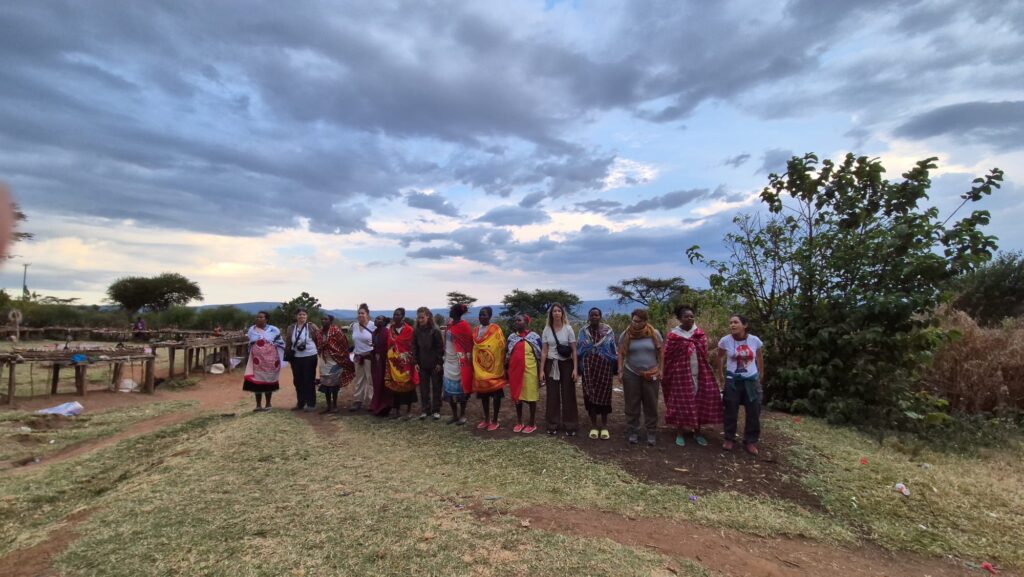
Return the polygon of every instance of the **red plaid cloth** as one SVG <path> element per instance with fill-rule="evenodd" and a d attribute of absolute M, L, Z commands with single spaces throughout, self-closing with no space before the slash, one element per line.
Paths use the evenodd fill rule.
<path fill-rule="evenodd" d="M 665 362 L 665 373 L 663 377 L 663 391 L 666 407 L 665 420 L 667 424 L 682 430 L 693 431 L 704 425 L 723 423 L 723 406 L 721 394 L 716 382 L 708 359 L 707 338 L 704 332 L 697 328 L 692 338 L 685 338 L 675 332 L 670 332 L 664 348 Z M 691 369 L 691 352 L 696 348 L 699 367 L 697 392 L 694 391 Z"/>
<path fill-rule="evenodd" d="M 584 356 L 584 369 L 582 378 L 584 397 L 587 402 L 594 405 L 605 407 L 611 407 L 612 379 L 614 368 L 612 361 L 595 353 Z"/>

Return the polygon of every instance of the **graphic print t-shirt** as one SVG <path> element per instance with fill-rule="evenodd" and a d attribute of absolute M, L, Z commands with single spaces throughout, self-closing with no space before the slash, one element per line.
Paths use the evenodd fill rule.
<path fill-rule="evenodd" d="M 749 376 L 757 375 L 758 371 L 756 360 L 757 351 L 763 347 L 760 339 L 753 335 L 748 335 L 746 339 L 737 341 L 732 335 L 727 335 L 719 340 L 719 348 L 727 354 L 727 371 L 733 373 Z"/>

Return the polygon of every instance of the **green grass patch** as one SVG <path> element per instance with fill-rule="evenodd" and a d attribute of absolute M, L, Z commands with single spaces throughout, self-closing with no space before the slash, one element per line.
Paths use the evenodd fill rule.
<path fill-rule="evenodd" d="M 40 415 L 25 411 L 0 411 L 0 460 L 7 461 L 46 456 L 73 444 L 114 434 L 135 423 L 170 413 L 182 411 L 197 405 L 196 401 L 169 401 L 108 410 L 94 413 L 85 412 L 75 417 Z"/>
<path fill-rule="evenodd" d="M 858 527 L 872 540 L 887 548 L 916 551 L 934 555 L 955 554 L 969 559 L 996 560 L 1019 567 L 1024 566 L 1024 549 L 1020 546 L 1024 528 L 1024 450 L 1017 442 L 997 450 L 982 450 L 970 455 L 914 447 L 910 452 L 895 439 L 881 444 L 868 435 L 849 429 L 832 427 L 817 419 L 803 418 L 799 424 L 786 420 L 773 422 L 798 442 L 792 449 L 794 460 L 811 472 L 804 480 L 805 484 L 822 498 L 825 507 L 851 525 Z M 908 498 L 894 491 L 894 484 L 904 482 L 912 492 Z"/>
<path fill-rule="evenodd" d="M 472 501 L 484 486 L 429 486 L 428 474 L 407 461 L 417 449 L 408 445 L 392 454 L 379 454 L 367 430 L 343 428 L 334 439 L 320 436 L 301 420 L 282 412 L 268 415 L 248 415 L 210 427 L 210 434 L 187 445 L 192 452 L 168 458 L 102 501 L 102 507 L 81 529 L 82 536 L 57 562 L 64 575 L 167 575 L 252 576 L 349 574 L 398 575 L 504 575 L 527 574 L 646 576 L 665 573 L 666 559 L 655 553 L 622 546 L 608 540 L 590 540 L 525 529 L 512 516 L 479 521 L 470 510 L 456 505 Z M 683 576 L 708 575 L 698 564 L 672 562 Z M 491 464 L 473 469 L 479 481 L 495 470 Z"/>
<path fill-rule="evenodd" d="M 197 377 L 178 377 L 176 378 L 167 380 L 160 384 L 160 388 L 168 390 L 185 390 L 193 388 L 202 380 Z"/>

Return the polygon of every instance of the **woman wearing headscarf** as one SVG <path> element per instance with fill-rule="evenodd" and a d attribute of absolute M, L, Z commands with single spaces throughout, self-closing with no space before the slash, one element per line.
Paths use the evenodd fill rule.
<path fill-rule="evenodd" d="M 341 388 L 352 382 L 354 375 L 355 367 L 349 356 L 349 343 L 344 331 L 334 324 L 334 315 L 324 314 L 321 320 L 322 324 L 317 343 L 317 348 L 320 359 L 320 391 L 325 394 L 327 406 L 323 413 L 338 413 L 338 396 Z"/>
<path fill-rule="evenodd" d="M 431 414 L 434 420 L 439 420 L 441 407 L 444 353 L 444 337 L 436 325 L 430 309 L 426 307 L 420 307 L 417 311 L 417 316 L 413 344 L 413 357 L 416 364 L 415 369 L 419 375 L 420 381 L 420 405 L 421 409 L 420 420 L 426 419 Z"/>
<path fill-rule="evenodd" d="M 473 362 L 474 380 L 474 391 L 481 400 L 484 418 L 476 428 L 494 431 L 500 428 L 499 417 L 501 400 L 504 396 L 504 388 L 507 383 L 505 368 L 505 355 L 506 339 L 499 325 L 490 322 L 494 311 L 490 306 L 480 308 L 479 317 L 480 324 L 474 334 Z M 490 411 L 491 400 L 493 403 L 493 417 Z"/>
<path fill-rule="evenodd" d="M 386 384 L 388 369 L 387 355 L 389 346 L 388 334 L 388 318 L 379 314 L 374 320 L 372 360 L 372 371 L 371 369 L 373 388 L 372 393 L 373 397 L 368 410 L 376 416 L 388 416 L 393 406 L 393 394 Z"/>
<path fill-rule="evenodd" d="M 452 306 L 449 312 L 449 321 L 445 331 L 445 351 L 443 376 L 444 399 L 449 401 L 452 411 L 452 417 L 447 424 L 465 425 L 466 421 L 465 412 L 468 398 L 473 390 L 473 363 L 472 359 L 473 343 L 472 329 L 462 317 L 469 310 L 465 304 L 457 304 Z"/>
<path fill-rule="evenodd" d="M 370 311 L 366 302 L 358 306 L 357 321 L 351 324 L 350 331 L 352 337 L 353 353 L 353 360 L 355 367 L 355 371 L 353 391 L 353 402 L 349 410 L 353 412 L 369 406 L 374 391 L 372 374 L 373 340 L 375 325 L 371 322 Z"/>
<path fill-rule="evenodd" d="M 385 376 L 385 386 L 392 392 L 395 411 L 395 418 L 402 416 L 406 419 L 411 418 L 411 405 L 416 402 L 416 390 L 419 384 L 419 378 L 412 352 L 413 340 L 413 329 L 405 320 L 405 308 L 399 307 L 394 311 L 391 323 L 386 331 L 387 339 L 387 368 Z M 406 407 L 405 414 L 401 415 L 401 406 Z"/>
<path fill-rule="evenodd" d="M 723 409 L 722 396 L 715 380 L 713 370 L 709 361 L 707 336 L 695 323 L 694 307 L 684 304 L 676 307 L 674 313 L 680 324 L 669 332 L 666 338 L 663 359 L 663 392 L 666 408 L 665 422 L 677 429 L 676 445 L 685 446 L 685 433 L 693 433 L 695 442 L 701 446 L 707 446 L 707 440 L 701 433 L 701 426 L 723 423 Z"/>
<path fill-rule="evenodd" d="M 285 334 L 286 353 L 291 355 L 290 363 L 293 377 L 293 382 L 296 392 L 297 403 L 293 410 L 304 410 L 308 412 L 316 411 L 317 396 L 315 386 L 318 352 L 316 344 L 319 337 L 320 329 L 312 323 L 308 322 L 308 312 L 304 309 L 299 309 L 295 316 L 296 322 L 289 327 Z"/>
<path fill-rule="evenodd" d="M 596 307 L 588 311 L 588 324 L 580 332 L 577 344 L 578 371 L 582 378 L 585 407 L 588 413 L 592 427 L 588 437 L 592 439 L 610 439 L 607 422 L 611 411 L 612 389 L 612 377 L 616 372 L 618 360 L 614 332 L 609 325 L 602 322 L 602 312 Z M 598 422 L 600 417 L 600 430 Z"/>
<path fill-rule="evenodd" d="M 530 316 L 523 314 L 516 314 L 512 322 L 512 331 L 508 338 L 506 360 L 511 398 L 515 404 L 517 423 L 513 429 L 514 433 L 532 434 L 536 429 L 536 407 L 539 396 L 539 386 L 541 371 L 540 361 L 542 345 L 540 335 L 529 330 Z M 523 403 L 529 404 L 529 424 L 524 427 L 523 420 Z"/>
<path fill-rule="evenodd" d="M 247 329 L 249 345 L 248 357 L 244 372 L 243 390 L 255 393 L 256 407 L 253 412 L 271 411 L 271 395 L 279 389 L 279 378 L 284 356 L 285 343 L 280 331 L 275 326 L 268 324 L 269 314 L 263 310 L 256 314 L 254 324 Z M 261 402 L 264 395 L 266 399 L 265 407 Z"/>
<path fill-rule="evenodd" d="M 619 345 L 619 371 L 622 376 L 627 422 L 628 442 L 636 445 L 639 441 L 641 408 L 643 412 L 643 422 L 648 446 L 654 446 L 657 440 L 658 404 L 660 381 L 660 363 L 662 340 L 660 333 L 649 324 L 647 310 L 637 309 L 632 312 L 630 325 L 622 334 Z"/>
<path fill-rule="evenodd" d="M 548 308 L 547 323 L 542 334 L 542 357 L 544 364 L 543 374 L 547 385 L 546 410 L 546 426 L 549 435 L 557 435 L 560 428 L 567 437 L 575 437 L 578 426 L 578 408 L 576 398 L 577 359 L 576 336 L 566 317 L 564 307 L 559 303 L 554 303 Z"/>

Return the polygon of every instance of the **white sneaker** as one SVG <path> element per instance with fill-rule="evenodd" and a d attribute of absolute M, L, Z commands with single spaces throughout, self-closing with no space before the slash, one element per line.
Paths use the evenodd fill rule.
<path fill-rule="evenodd" d="M 440 413 L 433 413 L 432 418 L 435 420 L 440 420 L 441 416 Z"/>
<path fill-rule="evenodd" d="M 428 414 L 426 413 L 422 413 L 419 417 L 420 420 L 425 420 L 428 416 Z"/>

